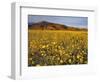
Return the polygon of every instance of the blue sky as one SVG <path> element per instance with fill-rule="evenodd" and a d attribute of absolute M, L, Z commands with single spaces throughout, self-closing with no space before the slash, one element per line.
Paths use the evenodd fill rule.
<path fill-rule="evenodd" d="M 86 17 L 82 17 L 68 16 L 53 16 L 39 15 L 29 15 L 28 18 L 28 23 L 30 23 L 34 22 L 35 24 L 35 22 L 46 21 L 56 23 L 67 25 L 72 26 L 76 26 L 80 28 L 82 27 L 83 29 L 83 27 L 86 28 L 88 27 L 88 18 Z"/>

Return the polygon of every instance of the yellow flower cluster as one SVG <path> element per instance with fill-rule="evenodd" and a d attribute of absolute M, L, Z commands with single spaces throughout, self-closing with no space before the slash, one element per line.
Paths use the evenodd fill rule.
<path fill-rule="evenodd" d="M 58 31 L 54 30 L 56 31 L 46 30 L 44 31 L 40 30 L 34 31 L 36 30 L 29 30 L 28 33 L 28 65 L 31 66 L 40 66 L 57 65 L 61 65 L 78 64 L 87 64 L 88 62 L 88 42 L 87 38 L 88 34 L 87 31 Z"/>

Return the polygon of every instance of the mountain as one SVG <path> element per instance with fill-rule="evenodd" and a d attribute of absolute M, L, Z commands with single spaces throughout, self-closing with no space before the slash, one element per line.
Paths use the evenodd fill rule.
<path fill-rule="evenodd" d="M 34 30 L 88 30 L 84 28 L 79 29 L 81 28 L 71 27 L 73 26 L 68 26 L 61 24 L 49 22 L 45 21 L 41 21 L 41 22 L 34 23 L 30 23 L 28 24 L 28 28 Z"/>

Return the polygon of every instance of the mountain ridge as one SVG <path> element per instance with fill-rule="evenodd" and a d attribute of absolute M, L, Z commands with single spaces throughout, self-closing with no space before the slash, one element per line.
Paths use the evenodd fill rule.
<path fill-rule="evenodd" d="M 32 30 L 73 30 L 73 31 L 77 30 L 82 31 L 80 30 L 84 31 L 88 31 L 87 30 L 86 28 L 80 28 L 71 26 L 63 25 L 65 24 L 54 23 L 46 21 L 39 21 L 41 22 L 32 23 L 28 23 L 28 28 Z"/>

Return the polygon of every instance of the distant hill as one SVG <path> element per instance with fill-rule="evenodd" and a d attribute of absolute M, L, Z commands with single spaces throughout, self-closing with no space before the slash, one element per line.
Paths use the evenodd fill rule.
<path fill-rule="evenodd" d="M 87 29 L 85 28 L 79 28 L 70 26 L 62 25 L 64 24 L 53 23 L 45 21 L 40 21 L 42 22 L 34 23 L 30 23 L 28 24 L 28 28 L 32 30 L 72 30 L 70 31 L 74 30 L 73 31 L 77 30 L 81 31 L 85 30 L 83 31 L 87 31 Z"/>

